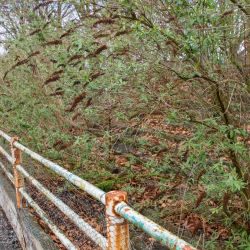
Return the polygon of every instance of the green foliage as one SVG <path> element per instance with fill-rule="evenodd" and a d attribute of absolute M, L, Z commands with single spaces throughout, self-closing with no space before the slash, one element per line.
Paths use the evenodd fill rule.
<path fill-rule="evenodd" d="M 242 230 L 240 236 L 241 234 L 239 249 L 243 249 L 248 250 L 250 249 L 250 237 L 245 230 Z"/>
<path fill-rule="evenodd" d="M 247 225 L 250 195 L 248 186 L 249 180 L 249 93 L 250 89 L 249 66 L 250 61 L 248 44 L 249 30 L 249 10 L 247 6 L 212 0 L 196 1 L 184 1 L 176 0 L 156 1 L 153 5 L 146 1 L 124 0 L 116 0 L 117 10 L 112 9 L 109 2 L 103 2 L 104 7 L 95 14 L 96 4 L 89 1 L 90 7 L 82 10 L 79 2 L 64 2 L 65 17 L 50 13 L 55 5 L 41 6 L 41 11 L 32 11 L 37 5 L 37 1 L 22 1 L 8 9 L 0 4 L 2 10 L 0 27 L 6 31 L 7 36 L 3 43 L 5 54 L 1 55 L 0 114 L 1 128 L 12 135 L 19 135 L 27 146 L 51 159 L 68 165 L 69 170 L 74 171 L 82 177 L 100 184 L 100 188 L 109 191 L 119 182 L 108 167 L 116 162 L 116 156 L 120 154 L 128 160 L 122 167 L 122 171 L 134 177 L 140 173 L 131 166 L 140 166 L 144 176 L 161 175 L 161 183 L 165 188 L 167 179 L 177 179 L 196 189 L 196 185 L 208 194 L 203 202 L 209 212 L 207 218 L 222 213 L 224 217 L 221 221 L 226 224 L 234 223 L 236 219 L 232 208 L 235 196 L 240 196 L 241 222 Z M 229 191 L 232 198 L 229 208 L 223 207 L 223 196 Z M 99 22 L 112 13 L 120 16 L 111 23 Z M 181 194 L 195 202 L 196 196 L 192 195 L 191 188 Z M 242 248 L 248 247 L 246 234 L 241 233 Z M 208 206 L 209 200 L 219 200 L 217 208 Z M 181 134 L 176 127 L 186 128 L 188 133 Z M 208 244 L 213 249 L 215 245 L 213 239 Z M 69 16 L 72 8 L 76 16 Z M 169 174 L 164 179 L 162 174 Z M 16 24 L 10 20 L 18 20 Z M 203 169 L 207 170 L 200 176 Z"/>

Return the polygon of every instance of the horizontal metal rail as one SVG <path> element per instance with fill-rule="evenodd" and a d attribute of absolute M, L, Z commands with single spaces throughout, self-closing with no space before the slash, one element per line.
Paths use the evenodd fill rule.
<path fill-rule="evenodd" d="M 46 159 L 22 145 L 18 142 L 14 142 L 14 146 L 22 151 L 28 155 L 32 158 L 38 161 L 47 167 L 53 170 L 58 174 L 64 177 L 76 186 L 87 192 L 89 194 L 98 200 L 105 204 L 105 192 L 96 187 L 88 182 L 75 175 L 58 165 Z M 0 131 L 0 135 L 10 142 L 11 138 L 11 137 L 4 133 L 4 132 Z"/>
<path fill-rule="evenodd" d="M 47 215 L 39 206 L 27 193 L 22 187 L 20 190 L 20 192 L 27 201 L 31 206 L 43 220 L 45 223 L 51 230 L 59 239 L 66 248 L 70 250 L 78 250 L 72 243 L 63 233 L 51 220 Z M 15 183 L 13 175 L 9 172 L 3 164 L 4 163 L 0 162 L 0 165 L 3 170 L 13 184 Z"/>
<path fill-rule="evenodd" d="M 33 185 L 41 192 L 55 205 L 73 222 L 83 231 L 94 241 L 98 244 L 101 248 L 106 249 L 108 245 L 107 240 L 107 239 L 93 228 L 86 222 L 77 214 L 63 202 L 50 192 L 49 190 L 42 186 L 42 184 L 32 177 L 28 172 L 24 170 L 22 166 L 18 165 L 16 168 L 25 176 L 29 179 L 32 184 Z"/>
<path fill-rule="evenodd" d="M 169 247 L 170 249 L 181 250 L 196 250 L 198 249 L 192 247 L 191 245 L 186 242 L 165 229 L 142 215 L 134 210 L 124 202 L 121 202 L 115 206 L 115 211 L 124 218 L 129 221 L 133 224 L 140 228 L 148 234 L 153 238 L 162 244 Z"/>
<path fill-rule="evenodd" d="M 45 223 L 58 238 L 65 247 L 70 250 L 79 250 L 74 245 L 63 233 L 50 219 L 47 215 L 39 206 L 28 194 L 29 193 L 25 192 L 24 188 L 20 188 L 19 190 L 20 192 L 26 200 L 37 213 Z"/>
<path fill-rule="evenodd" d="M 162 227 L 150 220 L 134 210 L 124 202 L 119 202 L 115 207 L 115 211 L 121 216 L 144 231 L 148 234 L 153 238 L 162 244 L 169 247 L 170 249 L 181 250 L 197 250 L 193 246 L 181 239 Z M 65 178 L 78 187 L 82 189 L 95 198 L 105 204 L 105 195 L 106 193 L 98 188 L 77 176 L 71 173 L 65 169 L 58 165 L 44 158 L 22 145 L 18 142 L 14 142 L 14 146 L 30 156 L 32 158 L 39 161 L 44 165 L 52 169 L 57 173 Z M 0 130 L 0 135 L 2 135 L 6 140 L 10 141 L 11 137 L 10 137 Z"/>
<path fill-rule="evenodd" d="M 8 160 L 11 164 L 13 164 L 13 160 L 11 156 L 12 155 L 9 155 L 0 145 L 0 151 Z"/>
<path fill-rule="evenodd" d="M 6 168 L 3 164 L 4 163 L 0 162 L 0 165 L 2 169 L 7 176 L 13 184 L 15 184 L 14 177 Z"/>
<path fill-rule="evenodd" d="M 39 182 L 26 171 L 21 165 L 17 165 L 16 167 L 25 177 L 29 179 L 29 180 L 32 184 L 34 186 L 41 192 L 69 218 L 73 222 L 83 231 L 95 242 L 101 247 L 101 248 L 106 249 L 108 245 L 107 239 L 93 228 L 86 222 L 77 214 L 70 208 L 64 203 L 54 195 Z M 13 158 L 0 146 L 0 152 L 2 153 L 10 160 Z"/>

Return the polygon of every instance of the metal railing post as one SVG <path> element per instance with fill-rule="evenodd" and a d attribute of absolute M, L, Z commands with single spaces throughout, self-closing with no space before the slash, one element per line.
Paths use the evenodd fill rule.
<path fill-rule="evenodd" d="M 23 208 L 27 207 L 26 202 L 22 195 L 19 191 L 19 189 L 24 187 L 24 179 L 22 173 L 16 169 L 16 166 L 21 164 L 21 151 L 14 146 L 14 142 L 18 141 L 19 143 L 19 138 L 17 137 L 13 137 L 10 141 L 12 158 L 13 164 L 14 174 L 16 193 L 17 207 L 20 208 L 24 207 Z"/>
<path fill-rule="evenodd" d="M 118 214 L 115 211 L 115 206 L 122 201 L 127 202 L 127 193 L 122 191 L 113 191 L 106 194 L 105 197 L 106 204 L 105 205 L 106 209 L 107 229 L 108 246 L 107 250 L 128 250 L 130 249 L 129 244 L 129 226 L 128 221 L 123 218 Z"/>

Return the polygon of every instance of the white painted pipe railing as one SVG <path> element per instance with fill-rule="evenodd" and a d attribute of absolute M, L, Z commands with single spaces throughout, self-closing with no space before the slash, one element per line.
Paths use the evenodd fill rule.
<path fill-rule="evenodd" d="M 54 195 L 47 189 L 38 181 L 27 172 L 21 165 L 17 165 L 17 169 L 27 178 L 28 178 L 32 185 L 34 186 L 42 193 L 68 217 L 73 222 L 103 249 L 107 249 L 108 243 L 106 238 L 94 229 L 77 214 L 64 203 Z M 12 158 L 0 145 L 0 152 L 4 154 L 11 163 L 12 163 Z M 13 180 L 12 179 L 14 185 L 14 178 Z M 13 178 L 13 175 L 12 177 L 9 178 Z M 24 189 L 21 190 L 24 191 Z"/>
<path fill-rule="evenodd" d="M 87 193 L 95 198 L 105 204 L 105 192 L 101 190 L 93 185 L 70 172 L 58 165 L 52 162 L 32 151 L 27 148 L 18 142 L 16 140 L 13 145 L 32 158 L 38 161 L 44 165 L 45 166 L 53 170 L 58 174 L 62 176 L 72 183 L 76 186 L 87 192 Z M 0 135 L 10 142 L 11 141 L 11 137 L 1 131 L 0 130 Z"/>
<path fill-rule="evenodd" d="M 42 184 L 35 179 L 26 171 L 21 167 L 23 166 L 18 165 L 17 168 L 23 175 L 29 179 L 33 186 L 34 186 L 41 192 L 55 205 L 73 222 L 83 231 L 94 241 L 98 244 L 101 248 L 106 249 L 108 245 L 107 244 L 107 239 L 102 235 L 94 229 L 77 214 L 64 203 L 49 191 L 48 189 L 44 188 Z"/>
<path fill-rule="evenodd" d="M 106 213 L 108 224 L 107 231 L 114 228 L 121 233 L 108 234 L 108 240 L 104 241 L 104 244 L 100 245 L 102 247 L 106 246 L 108 250 L 125 250 L 129 248 L 127 241 L 129 234 L 125 226 L 128 221 L 140 228 L 156 240 L 162 244 L 169 247 L 170 249 L 181 250 L 198 250 L 189 244 L 157 224 L 142 215 L 131 208 L 124 200 L 119 198 L 124 196 L 121 191 L 111 192 L 107 196 L 105 192 L 56 164 L 46 159 L 25 147 L 17 141 L 13 142 L 13 146 L 27 154 L 32 158 L 38 161 L 47 167 L 53 170 L 58 174 L 64 177 L 69 181 L 106 205 Z M 39 182 L 35 180 L 18 164 L 15 168 L 31 180 L 32 184 L 36 186 L 40 191 L 43 190 L 46 194 L 48 190 L 41 186 Z M 0 130 L 0 135 L 10 142 L 12 138 Z M 11 159 L 11 158 L 0 146 L 0 152 Z M 65 205 L 62 211 L 64 212 L 69 208 Z M 92 239 L 97 243 L 99 237 Z M 55 202 L 54 198 L 50 193 L 50 198 Z M 122 247 L 118 242 L 125 242 Z M 111 238 L 113 235 L 117 236 L 115 240 Z M 117 219 L 112 219 L 113 216 Z"/>
<path fill-rule="evenodd" d="M 64 234 L 50 219 L 47 215 L 39 206 L 27 193 L 24 189 L 21 189 L 20 192 L 31 206 L 37 213 L 42 219 L 45 223 L 58 238 L 67 249 L 72 250 L 78 250 L 73 244 Z M 13 184 L 15 185 L 15 183 L 13 175 L 9 172 L 3 164 L 4 163 L 0 162 L 0 165 L 3 170 Z"/>

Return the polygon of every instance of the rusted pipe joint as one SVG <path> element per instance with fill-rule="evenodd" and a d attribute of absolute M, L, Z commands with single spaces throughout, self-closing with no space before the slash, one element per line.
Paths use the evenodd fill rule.
<path fill-rule="evenodd" d="M 115 210 L 115 206 L 121 202 L 127 202 L 127 193 L 122 191 L 113 191 L 106 194 L 105 197 L 106 216 L 107 222 L 107 228 L 108 246 L 108 250 L 128 250 L 130 249 L 129 244 L 129 226 L 127 220 L 121 217 Z"/>
<path fill-rule="evenodd" d="M 18 141 L 19 143 L 19 137 L 12 137 L 10 140 L 11 147 L 14 147 L 13 143 L 14 145 L 14 142 Z"/>
<path fill-rule="evenodd" d="M 13 166 L 15 183 L 16 193 L 17 207 L 19 208 L 28 206 L 26 204 L 26 203 L 25 199 L 24 199 L 19 190 L 19 189 L 24 187 L 24 181 L 22 173 L 21 173 L 17 170 L 16 166 L 21 164 L 21 151 L 13 145 L 16 141 L 19 142 L 19 138 L 17 137 L 12 137 L 10 140 L 11 149 L 12 157 L 12 162 Z"/>
<path fill-rule="evenodd" d="M 12 137 L 10 140 L 11 149 L 13 161 L 13 165 L 16 165 L 14 166 L 21 164 L 21 151 L 14 146 L 14 144 L 16 141 L 19 142 L 19 138 L 17 137 Z"/>

